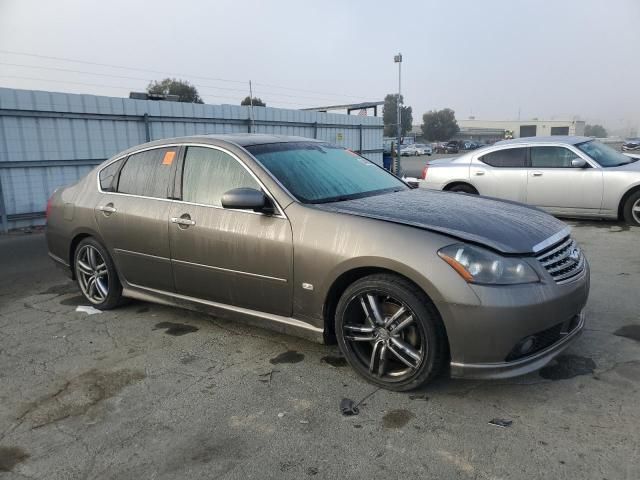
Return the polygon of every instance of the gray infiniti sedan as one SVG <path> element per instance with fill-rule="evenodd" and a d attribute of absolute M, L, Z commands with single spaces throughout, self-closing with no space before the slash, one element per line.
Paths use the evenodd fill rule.
<path fill-rule="evenodd" d="M 591 138 L 582 137 L 553 136 L 522 138 L 498 142 L 493 146 L 471 152 L 450 161 L 441 161 L 424 169 L 422 186 L 432 189 L 478 194 L 526 203 L 539 207 L 555 215 L 578 217 L 597 217 L 623 220 L 632 225 L 640 225 L 640 160 L 623 154 Z"/>
<path fill-rule="evenodd" d="M 104 162 L 76 184 L 56 191 L 47 203 L 49 256 L 75 280 L 87 301 L 100 310 L 117 307 L 125 297 L 194 309 L 329 343 L 336 341 L 351 366 L 368 381 L 392 390 L 409 390 L 426 383 L 447 366 L 454 377 L 501 378 L 523 374 L 541 367 L 570 344 L 584 326 L 583 310 L 589 293 L 589 266 L 565 223 L 537 209 L 511 202 L 412 188 L 377 165 L 346 149 L 306 138 L 259 135 L 213 135 L 160 140 L 129 149 Z"/>

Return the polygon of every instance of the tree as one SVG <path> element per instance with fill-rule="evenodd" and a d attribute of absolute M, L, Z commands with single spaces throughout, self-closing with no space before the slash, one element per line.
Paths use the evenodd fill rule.
<path fill-rule="evenodd" d="M 598 124 L 594 125 L 587 124 L 585 126 L 584 135 L 587 136 L 599 138 L 604 138 L 608 136 L 608 134 L 606 130 L 603 126 Z"/>
<path fill-rule="evenodd" d="M 257 97 L 253 97 L 253 99 L 249 96 L 247 96 L 241 101 L 240 105 L 243 106 L 247 106 L 251 105 L 251 101 L 252 99 L 253 101 L 253 106 L 257 106 L 266 107 L 266 103 L 259 98 Z"/>
<path fill-rule="evenodd" d="M 159 95 L 177 95 L 180 102 L 195 103 L 204 104 L 195 86 L 186 81 L 173 78 L 166 78 L 160 81 L 154 81 L 149 84 L 147 88 L 147 93 Z"/>
<path fill-rule="evenodd" d="M 447 108 L 437 111 L 433 110 L 428 112 L 423 115 L 423 123 L 421 127 L 424 137 L 430 141 L 439 141 L 448 140 L 457 133 L 459 132 L 459 127 L 455 118 L 455 113 L 452 109 Z"/>
<path fill-rule="evenodd" d="M 384 136 L 391 137 L 395 137 L 397 134 L 397 94 L 388 94 L 385 98 L 383 110 Z M 401 108 L 401 136 L 404 137 L 406 133 L 410 131 L 412 127 L 413 118 L 412 115 L 412 107 L 402 105 L 404 97 L 400 96 Z"/>

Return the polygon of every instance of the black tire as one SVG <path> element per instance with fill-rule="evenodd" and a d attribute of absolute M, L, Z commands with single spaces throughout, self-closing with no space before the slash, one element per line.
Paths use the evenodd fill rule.
<path fill-rule="evenodd" d="M 630 225 L 636 226 L 640 226 L 640 211 L 636 209 L 640 209 L 640 190 L 630 195 L 626 200 L 623 209 L 623 214 L 625 222 Z"/>
<path fill-rule="evenodd" d="M 460 184 L 452 187 L 447 190 L 447 191 L 460 193 L 464 193 L 477 195 L 478 194 L 477 190 L 473 187 L 469 185 L 465 184 Z"/>
<path fill-rule="evenodd" d="M 76 279 L 81 292 L 87 301 L 94 307 L 100 310 L 107 310 L 112 309 L 120 305 L 123 301 L 122 292 L 122 286 L 119 280 L 113 261 L 105 247 L 93 237 L 89 237 L 82 240 L 78 245 L 75 251 L 73 266 Z M 91 287 L 87 287 L 87 283 L 92 283 L 84 281 L 88 275 L 83 269 L 88 263 L 80 260 L 89 249 L 95 249 L 102 258 L 98 266 L 107 273 L 101 277 L 101 284 L 103 289 L 106 284 L 106 296 L 102 290 L 98 291 L 99 284 L 96 278 L 93 288 L 95 295 L 90 295 Z M 96 298 L 96 296 L 103 297 L 105 298 Z"/>
<path fill-rule="evenodd" d="M 444 325 L 434 305 L 423 291 L 404 278 L 393 274 L 374 274 L 356 281 L 345 290 L 337 305 L 335 320 L 335 330 L 339 347 L 354 370 L 371 383 L 393 391 L 406 391 L 415 389 L 429 382 L 441 372 L 448 354 L 448 347 Z M 387 305 L 404 307 L 406 313 L 391 325 L 392 336 L 414 349 L 414 353 L 420 353 L 420 360 L 415 361 L 416 366 L 405 366 L 399 361 L 401 356 L 390 352 L 391 348 L 397 352 L 401 351 L 403 357 L 408 358 L 393 342 L 388 333 L 384 335 L 380 335 L 381 328 L 376 327 L 377 333 L 352 333 L 355 326 L 361 316 L 363 326 L 371 327 L 373 323 L 367 321 L 359 299 L 374 295 L 379 299 L 388 299 L 380 305 L 384 311 Z M 377 368 L 383 363 L 386 367 L 375 373 L 370 371 L 373 365 L 376 349 L 379 355 L 386 355 L 384 360 L 378 359 Z M 372 342 L 364 341 L 352 341 L 354 335 L 369 335 L 373 337 Z M 406 320 L 410 321 L 399 334 L 392 331 Z M 383 347 L 385 353 L 379 353 Z M 384 320 L 390 319 L 385 315 Z M 394 370 L 394 366 L 401 367 Z"/>

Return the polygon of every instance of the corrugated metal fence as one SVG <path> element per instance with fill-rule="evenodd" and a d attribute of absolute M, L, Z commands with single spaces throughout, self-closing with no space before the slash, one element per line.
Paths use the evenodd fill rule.
<path fill-rule="evenodd" d="M 382 118 L 376 117 L 354 116 L 260 107 L 254 107 L 254 120 L 250 121 L 249 107 L 229 105 L 206 105 L 171 102 L 0 88 L 0 231 L 43 223 L 47 198 L 59 186 L 72 183 L 103 161 L 121 150 L 155 139 L 198 134 L 248 132 L 294 135 L 325 140 L 357 151 L 378 164 L 382 164 Z"/>

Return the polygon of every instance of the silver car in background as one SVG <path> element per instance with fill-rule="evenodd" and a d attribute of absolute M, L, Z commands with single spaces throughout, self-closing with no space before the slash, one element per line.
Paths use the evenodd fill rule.
<path fill-rule="evenodd" d="M 567 136 L 533 137 L 502 141 L 492 146 L 476 150 L 451 160 L 427 165 L 423 171 L 421 187 L 432 189 L 477 194 L 525 203 L 539 207 L 555 215 L 577 217 L 597 217 L 623 220 L 632 225 L 640 225 L 640 161 L 617 151 L 589 137 Z"/>

